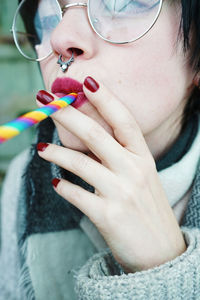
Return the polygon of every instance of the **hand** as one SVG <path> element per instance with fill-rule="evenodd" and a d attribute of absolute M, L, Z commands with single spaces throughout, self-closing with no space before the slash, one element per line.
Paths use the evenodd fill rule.
<path fill-rule="evenodd" d="M 91 193 L 63 179 L 58 182 L 54 190 L 82 211 L 95 225 L 104 238 L 116 259 L 122 266 L 126 272 L 133 272 L 137 270 L 144 270 L 166 262 L 185 252 L 186 248 L 183 236 L 172 210 L 169 204 L 162 186 L 156 169 L 155 162 L 150 152 L 140 129 L 129 111 L 101 82 L 100 87 L 94 94 L 84 87 L 84 94 L 113 130 L 114 138 L 95 121 L 78 110 L 71 106 L 63 109 L 53 114 L 52 118 L 79 138 L 100 161 L 95 160 L 83 153 L 63 147 L 51 144 L 43 151 L 39 151 L 39 155 L 44 159 L 52 162 L 76 174 L 95 188 L 95 193 Z"/>

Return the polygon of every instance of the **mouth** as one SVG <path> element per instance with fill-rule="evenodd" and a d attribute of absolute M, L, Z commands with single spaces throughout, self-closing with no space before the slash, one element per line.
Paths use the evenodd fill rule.
<path fill-rule="evenodd" d="M 88 101 L 88 100 L 83 92 L 83 84 L 80 83 L 80 82 L 73 79 L 69 77 L 64 77 L 66 78 L 57 78 L 53 83 L 51 87 L 51 92 L 57 96 L 60 97 L 62 97 L 72 92 L 74 92 L 78 94 L 76 99 L 71 105 L 76 108 L 80 107 L 81 106 L 86 102 Z"/>

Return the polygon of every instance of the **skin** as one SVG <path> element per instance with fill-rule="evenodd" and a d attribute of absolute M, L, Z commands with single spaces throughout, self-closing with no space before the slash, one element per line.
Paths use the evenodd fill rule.
<path fill-rule="evenodd" d="M 44 152 L 38 151 L 41 157 L 73 172 L 95 187 L 95 194 L 90 193 L 75 185 L 62 179 L 54 190 L 84 212 L 95 225 L 104 238 L 111 250 L 115 258 L 124 268 L 128 272 L 147 269 L 159 265 L 180 255 L 186 250 L 186 245 L 180 228 L 174 215 L 159 179 L 154 161 L 164 154 L 174 142 L 179 134 L 181 127 L 181 116 L 190 93 L 194 75 L 182 51 L 182 44 L 177 42 L 180 19 L 180 7 L 171 6 L 165 1 L 159 18 L 154 26 L 143 38 L 128 45 L 113 45 L 102 40 L 94 33 L 88 21 L 86 12 L 84 8 L 75 8 L 68 10 L 52 35 L 51 41 L 54 52 L 52 56 L 41 62 L 41 70 L 47 91 L 51 90 L 52 83 L 58 77 L 67 76 L 84 83 L 85 77 L 89 75 L 99 83 L 100 87 L 97 92 L 92 93 L 84 86 L 84 92 L 89 101 L 82 106 L 78 110 L 70 106 L 55 113 L 52 117 L 58 130 L 59 136 L 64 146 L 49 145 Z M 67 58 L 71 57 L 70 47 L 81 49 L 84 53 L 75 56 L 75 61 L 64 76 L 56 63 L 60 53 Z"/>

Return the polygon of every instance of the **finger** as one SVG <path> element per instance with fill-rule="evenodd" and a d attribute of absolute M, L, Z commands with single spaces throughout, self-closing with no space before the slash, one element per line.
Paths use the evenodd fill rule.
<path fill-rule="evenodd" d="M 62 109 L 56 112 L 51 116 L 54 121 L 56 121 L 66 129 L 79 138 L 91 151 L 96 156 L 100 159 L 105 166 L 111 169 L 114 168 L 114 169 L 119 168 L 119 161 L 123 159 L 124 155 L 124 150 L 120 144 L 98 123 L 80 111 L 71 106 Z M 117 155 L 113 155 L 113 153 L 117 153 Z"/>
<path fill-rule="evenodd" d="M 96 107 L 99 113 L 103 116 L 106 121 L 112 128 L 114 132 L 116 138 L 121 145 L 130 151 L 136 154 L 142 155 L 142 153 L 146 154 L 149 150 L 142 133 L 132 114 L 131 114 L 126 106 L 107 88 L 101 82 L 96 83 L 93 78 L 87 77 L 84 82 L 84 92 L 89 101 Z M 94 91 L 97 87 L 97 89 L 94 93 Z"/>
<path fill-rule="evenodd" d="M 97 224 L 97 223 L 101 223 L 101 218 L 100 220 L 102 213 L 101 213 L 103 210 L 104 200 L 93 193 L 87 191 L 79 186 L 68 181 L 63 179 L 53 179 L 52 182 L 57 193 L 61 196 L 79 209 L 86 215 L 90 218 L 90 220 Z"/>
<path fill-rule="evenodd" d="M 76 110 L 73 107 L 69 106 L 68 107 L 57 112 L 51 115 L 51 116 L 55 123 L 59 123 L 62 127 L 70 131 L 84 142 L 92 152 L 96 154 L 96 157 L 100 159 L 105 165 L 109 166 L 109 158 L 106 159 L 106 155 L 108 156 L 110 153 L 106 147 L 102 148 L 100 152 L 94 150 L 98 148 L 98 144 L 102 146 L 105 139 L 108 139 L 110 144 L 115 144 L 115 146 L 119 148 L 119 144 L 102 128 L 90 118 Z M 45 91 L 39 91 L 37 95 L 37 104 L 40 108 L 45 104 L 49 103 L 54 100 L 58 100 L 58 97 L 49 93 Z M 110 150 L 114 147 L 108 146 Z M 103 139 L 103 142 L 100 138 L 100 134 Z M 113 161 L 110 161 L 110 164 L 113 165 Z M 89 122 L 89 126 L 87 123 L 85 122 Z M 110 159 L 113 157 L 110 155 Z"/>
<path fill-rule="evenodd" d="M 49 144 L 39 143 L 37 146 L 39 156 L 46 160 L 50 161 L 63 168 L 70 171 L 80 177 L 95 188 L 99 193 L 103 196 L 110 194 L 114 184 L 115 176 L 112 172 L 102 165 L 86 155 L 77 151 L 66 148 L 53 144 Z"/>

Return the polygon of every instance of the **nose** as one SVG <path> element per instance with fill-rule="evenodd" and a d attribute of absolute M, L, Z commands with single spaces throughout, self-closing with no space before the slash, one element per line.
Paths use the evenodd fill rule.
<path fill-rule="evenodd" d="M 70 4 L 72 5 L 67 5 L 67 7 L 64 11 L 63 17 L 61 21 L 58 25 L 53 32 L 51 36 L 51 45 L 54 53 L 58 55 L 60 54 L 67 59 L 71 58 L 72 49 L 75 58 L 88 59 L 92 57 L 96 51 L 96 41 L 97 37 L 90 25 L 87 14 L 87 7 L 79 4 L 75 6 L 76 5 Z"/>

